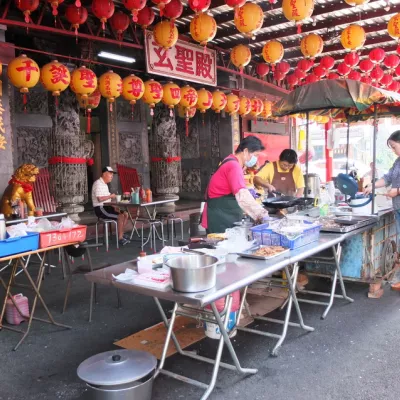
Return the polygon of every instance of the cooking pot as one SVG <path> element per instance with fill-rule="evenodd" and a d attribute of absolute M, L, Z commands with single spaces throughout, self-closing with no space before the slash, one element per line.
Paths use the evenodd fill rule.
<path fill-rule="evenodd" d="M 216 282 L 216 269 L 218 261 L 218 258 L 208 255 L 186 255 L 181 257 L 175 257 L 167 261 L 165 265 L 170 268 L 171 272 L 172 286 L 174 290 L 182 292 L 199 292 L 208 290 L 215 286 Z"/>
<path fill-rule="evenodd" d="M 321 181 L 319 175 L 314 173 L 309 173 L 308 175 L 304 175 L 304 178 L 307 182 L 307 191 L 306 196 L 312 198 L 318 198 L 318 200 L 321 196 L 321 190 L 320 192 L 321 185 Z"/>
<path fill-rule="evenodd" d="M 88 398 L 92 400 L 151 400 L 154 376 L 154 372 L 157 364 L 156 358 L 149 353 L 143 351 L 133 350 L 123 350 L 121 349 L 98 354 L 87 359 L 80 364 L 77 371 L 79 378 L 86 382 L 88 387 Z"/>

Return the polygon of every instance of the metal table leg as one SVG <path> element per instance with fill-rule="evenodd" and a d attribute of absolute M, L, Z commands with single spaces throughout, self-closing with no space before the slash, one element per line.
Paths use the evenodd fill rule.
<path fill-rule="evenodd" d="M 288 326 L 301 328 L 306 331 L 312 332 L 315 329 L 304 324 L 296 293 L 296 285 L 299 266 L 298 263 L 294 263 L 293 272 L 291 275 L 288 266 L 284 269 L 287 279 L 287 286 L 290 292 L 286 307 L 286 311 L 284 320 L 282 320 L 266 317 L 252 315 L 245 300 L 246 290 L 242 299 L 243 304 L 250 316 L 257 320 L 275 323 L 283 325 L 282 334 L 277 334 L 263 331 L 256 329 L 244 327 L 239 327 L 236 329 L 243 331 L 260 335 L 277 339 L 279 340 L 271 352 L 271 356 L 277 356 L 279 349 L 286 338 Z M 294 302 L 299 321 L 299 323 L 290 322 L 291 310 Z"/>
<path fill-rule="evenodd" d="M 331 288 L 330 293 L 306 290 L 300 290 L 299 293 L 320 296 L 329 297 L 329 301 L 325 302 L 307 299 L 299 298 L 298 301 L 315 305 L 321 305 L 326 306 L 325 310 L 321 316 L 321 319 L 325 319 L 327 316 L 333 304 L 335 298 L 344 299 L 351 303 L 355 301 L 347 296 L 344 283 L 343 277 L 341 272 L 340 263 L 342 248 L 341 244 L 339 243 L 336 248 L 334 245 L 332 248 L 333 258 L 319 257 L 321 258 L 315 257 L 310 260 L 311 261 L 316 260 L 316 262 L 329 262 L 329 260 L 334 261 L 335 265 L 335 270 L 333 275 Z M 338 277 L 341 288 L 342 294 L 335 294 Z"/>
<path fill-rule="evenodd" d="M 173 331 L 176 316 L 178 312 L 178 308 L 179 304 L 175 302 L 170 321 L 168 321 L 164 311 L 161 306 L 158 299 L 154 298 L 165 325 L 167 328 L 167 333 L 161 359 L 155 375 L 156 377 L 159 373 L 198 387 L 206 390 L 200 400 L 204 400 L 208 398 L 215 386 L 218 373 L 220 367 L 224 367 L 230 369 L 235 369 L 244 374 L 253 374 L 257 373 L 257 369 L 246 369 L 241 367 L 238 359 L 231 343 L 226 329 L 229 321 L 229 315 L 232 303 L 232 296 L 226 296 L 226 309 L 223 321 L 214 304 L 211 305 L 214 316 L 222 334 L 218 342 L 218 346 L 215 360 L 187 352 L 182 350 Z M 171 339 L 172 339 L 179 354 L 198 360 L 206 362 L 214 365 L 212 376 L 209 385 L 163 369 L 167 352 Z M 221 362 L 221 358 L 224 344 L 225 343 L 233 359 L 235 366 Z"/>

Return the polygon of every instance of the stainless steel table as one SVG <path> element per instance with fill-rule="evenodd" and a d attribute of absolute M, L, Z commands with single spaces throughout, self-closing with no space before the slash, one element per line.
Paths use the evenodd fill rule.
<path fill-rule="evenodd" d="M 275 353 L 285 339 L 288 326 L 300 326 L 307 331 L 315 330 L 304 323 L 296 295 L 296 282 L 297 272 L 289 274 L 289 266 L 294 265 L 298 270 L 298 262 L 322 251 L 337 245 L 342 240 L 339 235 L 322 236 L 319 241 L 284 254 L 268 261 L 240 258 L 233 262 L 228 262 L 218 267 L 216 286 L 212 289 L 204 292 L 192 293 L 180 293 L 169 288 L 162 290 L 121 282 L 114 281 L 112 276 L 124 272 L 126 268 L 135 269 L 134 261 L 119 264 L 86 274 L 86 278 L 90 281 L 99 284 L 112 285 L 119 289 L 153 297 L 167 329 L 167 333 L 161 359 L 155 375 L 162 373 L 171 377 L 196 386 L 205 389 L 202 400 L 207 399 L 215 385 L 218 373 L 220 367 L 238 371 L 244 374 L 254 374 L 258 370 L 243 368 L 240 364 L 231 342 L 226 328 L 229 318 L 232 301 L 231 293 L 244 288 L 245 293 L 249 285 L 275 272 L 282 270 L 286 272 L 290 296 L 285 320 L 282 321 L 283 327 L 278 343 L 275 347 Z M 189 316 L 195 319 L 218 324 L 222 335 L 218 342 L 216 358 L 212 359 L 193 354 L 182 349 L 173 331 L 176 315 Z M 172 338 L 179 354 L 214 365 L 213 372 L 209 383 L 207 384 L 173 373 L 164 369 L 167 350 Z M 169 322 L 159 301 L 160 299 L 175 302 Z M 227 364 L 221 362 L 221 357 L 224 343 L 233 359 L 234 365 Z M 289 322 L 291 306 L 294 302 L 295 307 L 300 323 L 294 324 Z M 222 312 L 218 312 L 214 302 L 225 296 L 225 307 Z M 245 294 L 242 298 L 239 315 L 244 306 L 245 299 Z M 211 305 L 211 311 L 202 309 L 207 305 Z"/>
<path fill-rule="evenodd" d="M 176 197 L 172 198 L 154 197 L 153 202 L 143 202 L 137 203 L 115 202 L 109 203 L 111 204 L 124 209 L 128 214 L 128 215 L 133 227 L 131 232 L 130 239 L 131 241 L 135 231 L 138 236 L 142 238 L 142 249 L 150 240 L 150 245 L 151 243 L 155 252 L 156 249 L 156 235 L 160 241 L 161 239 L 164 245 L 164 239 L 162 223 L 161 221 L 156 221 L 157 211 L 157 206 L 163 205 L 177 201 L 180 198 Z M 140 207 L 143 207 L 146 211 L 148 218 L 141 221 L 149 223 L 150 228 L 149 235 L 144 243 L 143 230 L 143 223 L 142 226 L 142 235 L 140 236 L 138 231 L 136 227 L 136 223 L 142 219 L 139 217 L 140 211 Z M 133 218 L 131 211 L 131 207 L 137 207 L 136 214 Z M 156 223 L 159 223 L 161 226 L 161 237 L 156 228 Z"/>
<path fill-rule="evenodd" d="M 45 218 L 50 219 L 54 218 L 67 216 L 67 213 L 63 212 L 58 212 L 60 213 L 44 213 L 43 216 L 40 216 L 36 217 L 35 215 L 35 219 L 43 219 Z M 6 225 L 16 224 L 29 221 L 28 220 L 28 217 L 24 218 L 16 219 L 7 219 L 6 221 Z"/>

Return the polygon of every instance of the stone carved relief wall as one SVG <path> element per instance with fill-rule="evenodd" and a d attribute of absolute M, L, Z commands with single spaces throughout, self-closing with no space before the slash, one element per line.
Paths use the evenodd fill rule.
<path fill-rule="evenodd" d="M 144 162 L 143 157 L 142 142 L 141 133 L 120 131 L 118 135 L 119 137 L 119 163 L 129 166 L 135 164 L 140 164 Z"/>
<path fill-rule="evenodd" d="M 182 159 L 192 159 L 200 157 L 199 146 L 199 133 L 197 121 L 196 119 L 191 119 L 189 122 L 189 134 L 190 135 L 186 136 L 186 123 L 185 119 L 176 116 L 176 130 L 178 135 L 180 139 L 181 147 L 182 154 L 181 155 Z"/>
<path fill-rule="evenodd" d="M 49 111 L 48 106 L 48 92 L 43 89 L 39 88 L 34 88 L 29 91 L 28 98 L 28 102 L 26 106 L 26 114 L 48 115 Z M 22 95 L 18 89 L 14 88 L 13 99 L 11 103 L 14 107 L 14 113 L 25 114 Z"/>
<path fill-rule="evenodd" d="M 185 192 L 189 192 L 193 193 L 202 191 L 201 190 L 201 178 L 200 169 L 198 168 L 194 168 L 190 170 L 183 170 L 182 173 L 182 191 Z"/>
<path fill-rule="evenodd" d="M 219 138 L 220 118 L 221 118 L 220 114 L 213 113 L 209 113 L 210 122 L 211 144 L 211 157 L 214 158 L 220 158 Z"/>
<path fill-rule="evenodd" d="M 127 101 L 120 98 L 118 98 L 117 101 L 117 120 L 123 122 L 141 122 L 142 118 L 141 113 L 141 107 L 143 106 L 142 102 L 139 102 L 134 105 L 133 112 L 133 116 L 132 113 L 132 106 Z"/>
<path fill-rule="evenodd" d="M 25 163 L 32 163 L 40 168 L 47 167 L 49 152 L 49 141 L 51 130 L 50 128 L 26 127 L 19 127 L 16 129 L 17 137 L 17 143 L 18 165 Z"/>

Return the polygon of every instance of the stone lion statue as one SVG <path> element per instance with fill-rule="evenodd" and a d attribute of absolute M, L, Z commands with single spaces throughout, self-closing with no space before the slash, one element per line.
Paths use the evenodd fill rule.
<path fill-rule="evenodd" d="M 0 213 L 3 213 L 6 217 L 10 217 L 12 213 L 12 203 L 21 200 L 27 204 L 28 214 L 30 216 L 34 215 L 35 207 L 32 194 L 33 188 L 33 181 L 35 183 L 36 177 L 39 173 L 39 169 L 33 164 L 23 164 L 17 169 L 9 182 L 7 187 L 3 194 L 0 204 Z"/>

